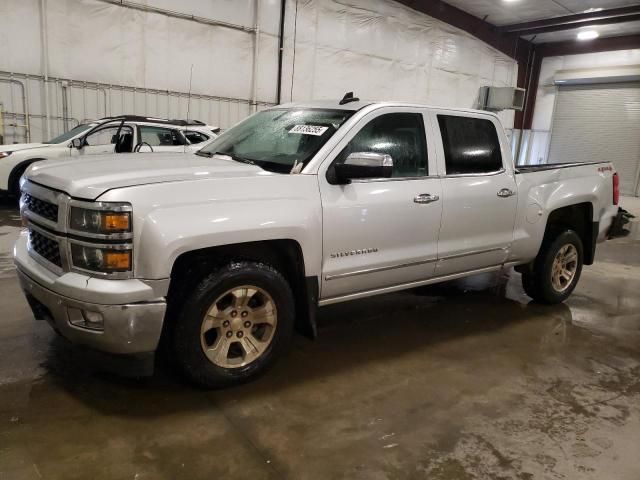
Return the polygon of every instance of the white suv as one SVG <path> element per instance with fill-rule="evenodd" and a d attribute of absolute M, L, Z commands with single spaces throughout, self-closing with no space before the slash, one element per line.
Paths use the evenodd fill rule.
<path fill-rule="evenodd" d="M 169 120 L 140 116 L 126 115 L 124 116 L 103 118 L 95 122 L 79 125 L 71 130 L 47 142 L 37 143 L 0 145 L 0 191 L 14 195 L 19 194 L 19 180 L 28 166 L 39 160 L 62 159 L 98 154 L 141 152 L 195 152 L 217 137 L 220 129 L 196 120 Z"/>

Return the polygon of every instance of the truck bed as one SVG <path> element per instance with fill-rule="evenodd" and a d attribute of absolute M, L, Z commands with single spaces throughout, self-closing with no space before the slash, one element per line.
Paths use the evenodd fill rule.
<path fill-rule="evenodd" d="M 542 171 L 556 169 L 574 167 L 590 165 L 605 164 L 610 162 L 607 161 L 601 161 L 597 162 L 576 162 L 554 163 L 549 164 L 529 165 L 515 165 L 515 173 L 525 173 Z"/>

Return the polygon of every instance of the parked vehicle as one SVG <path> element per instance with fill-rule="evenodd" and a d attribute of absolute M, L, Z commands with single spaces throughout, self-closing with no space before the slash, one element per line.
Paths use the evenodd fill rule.
<path fill-rule="evenodd" d="M 5 192 L 15 195 L 19 195 L 19 179 L 29 165 L 39 160 L 62 159 L 108 153 L 153 152 L 194 152 L 203 147 L 208 142 L 216 138 L 220 129 L 196 120 L 166 120 L 148 117 L 127 115 L 123 116 L 105 118 L 95 122 L 80 125 L 47 142 L 37 143 L 0 145 L 0 193 Z"/>
<path fill-rule="evenodd" d="M 279 106 L 257 113 L 221 135 L 195 155 L 174 154 L 155 159 L 132 155 L 111 156 L 91 162 L 63 162 L 35 165 L 25 173 L 21 213 L 27 228 L 15 246 L 15 261 L 22 286 L 36 317 L 46 319 L 70 341 L 113 354 L 127 354 L 152 359 L 162 335 L 185 374 L 200 386 L 217 387 L 243 382 L 263 373 L 286 348 L 296 325 L 314 335 L 317 307 L 511 267 L 522 273 L 525 292 L 540 303 L 561 303 L 575 288 L 584 265 L 593 263 L 597 243 L 619 233 L 624 218 L 618 207 L 618 178 L 609 162 L 514 168 L 508 141 L 497 116 L 487 112 L 395 103 L 369 103 L 346 98 L 341 101 Z"/>

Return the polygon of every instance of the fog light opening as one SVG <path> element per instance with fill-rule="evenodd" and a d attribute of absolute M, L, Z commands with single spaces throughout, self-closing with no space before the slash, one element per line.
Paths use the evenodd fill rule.
<path fill-rule="evenodd" d="M 94 312 L 89 310 L 82 310 L 82 315 L 84 319 L 85 323 L 84 327 L 97 330 L 104 330 L 104 319 L 102 314 L 98 312 Z"/>

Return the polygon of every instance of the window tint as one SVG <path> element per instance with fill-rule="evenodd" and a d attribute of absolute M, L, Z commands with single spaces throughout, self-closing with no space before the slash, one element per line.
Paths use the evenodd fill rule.
<path fill-rule="evenodd" d="M 193 131 L 185 131 L 184 134 L 191 144 L 197 144 L 205 141 L 209 139 L 206 135 L 199 132 Z"/>
<path fill-rule="evenodd" d="M 154 146 L 168 146 L 183 145 L 184 141 L 181 135 L 175 130 L 161 127 L 147 126 L 140 125 L 141 142 L 145 142 L 153 147 Z"/>
<path fill-rule="evenodd" d="M 86 144 L 90 146 L 98 146 L 116 144 L 117 140 L 116 136 L 120 127 L 119 125 L 104 128 L 97 130 L 86 137 Z M 123 126 L 120 132 L 121 142 L 124 135 L 132 135 L 131 127 Z"/>
<path fill-rule="evenodd" d="M 442 136 L 447 174 L 487 173 L 497 171 L 502 168 L 502 162 L 499 142 L 495 126 L 490 120 L 458 116 L 438 115 L 438 120 Z"/>
<path fill-rule="evenodd" d="M 415 177 L 428 175 L 426 143 L 422 115 L 418 113 L 392 113 L 379 116 L 371 121 L 361 129 L 340 154 L 336 160 L 339 163 L 343 163 L 350 153 L 371 152 L 389 154 L 393 160 L 393 177 Z"/>

